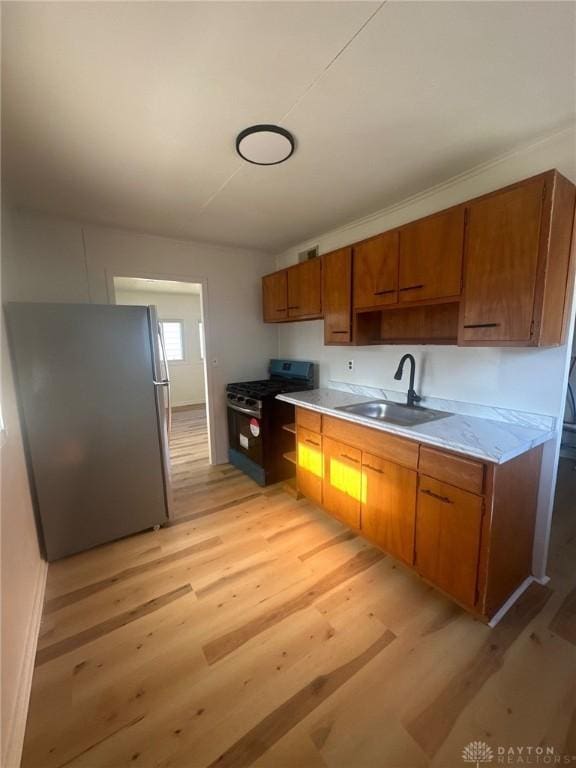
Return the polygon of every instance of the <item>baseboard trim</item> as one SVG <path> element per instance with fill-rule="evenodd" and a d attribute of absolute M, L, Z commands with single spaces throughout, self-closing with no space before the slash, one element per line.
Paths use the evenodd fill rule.
<path fill-rule="evenodd" d="M 533 582 L 537 582 L 539 581 L 532 576 L 528 576 L 512 594 L 493 617 L 488 624 L 493 629 L 501 620 L 513 605 L 528 588 Z"/>
<path fill-rule="evenodd" d="M 25 648 L 18 678 L 18 690 L 11 720 L 8 725 L 2 765 L 6 768 L 19 768 L 21 761 L 28 710 L 30 698 L 35 659 L 40 629 L 46 586 L 48 566 L 48 562 L 42 561 L 39 571 L 30 619 L 26 636 Z"/>
<path fill-rule="evenodd" d="M 534 581 L 541 585 L 546 586 L 550 581 L 550 577 L 546 575 L 542 577 L 533 577 Z"/>

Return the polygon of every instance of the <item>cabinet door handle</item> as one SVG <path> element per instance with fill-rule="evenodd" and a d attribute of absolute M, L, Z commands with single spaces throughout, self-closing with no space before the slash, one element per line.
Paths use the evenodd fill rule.
<path fill-rule="evenodd" d="M 287 308 L 280 308 L 276 309 L 276 312 L 283 312 L 287 311 Z"/>
<path fill-rule="evenodd" d="M 484 328 L 492 328 L 499 327 L 501 323 L 480 323 L 476 324 L 466 324 L 463 326 L 465 329 Z"/>
<path fill-rule="evenodd" d="M 389 289 L 377 291 L 373 292 L 373 295 L 377 296 L 394 293 L 396 292 L 396 291 L 395 287 L 394 289 Z"/>
<path fill-rule="evenodd" d="M 341 455 L 340 453 L 340 457 L 349 461 L 356 464 L 360 463 L 359 460 L 352 457 L 347 454 L 342 453 Z"/>
<path fill-rule="evenodd" d="M 406 291 L 420 289 L 424 288 L 426 286 L 423 284 L 415 284 L 417 285 L 408 286 L 399 288 L 399 291 Z"/>
<path fill-rule="evenodd" d="M 364 469 L 368 469 L 374 472 L 382 475 L 385 474 L 383 470 L 380 469 L 364 463 L 363 467 Z"/>
<path fill-rule="evenodd" d="M 449 498 L 445 496 L 442 496 L 431 491 L 427 489 L 421 489 L 421 493 L 429 496 L 435 499 L 444 503 L 453 504 L 454 502 Z"/>
<path fill-rule="evenodd" d="M 298 305 L 294 305 L 290 306 L 290 304 L 287 308 L 288 310 L 293 309 L 298 309 L 301 307 Z"/>
<path fill-rule="evenodd" d="M 305 438 L 305 442 L 315 446 L 318 447 L 319 447 L 320 444 L 308 438 Z"/>
<path fill-rule="evenodd" d="M 347 334 L 350 332 L 346 330 L 334 330 L 330 332 L 333 334 Z"/>

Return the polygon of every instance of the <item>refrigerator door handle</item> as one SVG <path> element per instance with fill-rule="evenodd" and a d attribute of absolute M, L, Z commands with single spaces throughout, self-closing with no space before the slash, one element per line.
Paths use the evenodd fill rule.
<path fill-rule="evenodd" d="M 172 428 L 172 416 L 171 393 L 170 377 L 169 372 L 164 335 L 161 323 L 158 321 L 158 333 L 162 355 L 161 355 L 164 367 L 165 375 L 164 379 L 162 381 L 162 385 L 166 386 L 167 400 L 167 429 L 169 438 L 171 436 Z"/>

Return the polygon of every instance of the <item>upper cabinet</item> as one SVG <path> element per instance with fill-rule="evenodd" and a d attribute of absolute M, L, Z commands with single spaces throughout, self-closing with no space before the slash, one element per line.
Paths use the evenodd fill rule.
<path fill-rule="evenodd" d="M 264 320 L 272 322 L 319 318 L 325 310 L 325 344 L 458 344 L 464 346 L 551 346 L 565 343 L 574 267 L 571 248 L 576 194 L 575 186 L 556 171 L 552 170 L 325 255 L 322 259 L 305 262 L 264 278 Z M 322 262 L 324 269 L 322 292 Z"/>
<path fill-rule="evenodd" d="M 307 319 L 318 318 L 322 316 L 321 261 L 318 257 L 291 267 L 287 269 L 288 292 L 288 318 L 293 319 Z"/>
<path fill-rule="evenodd" d="M 462 263 L 464 232 L 464 207 L 462 206 L 416 221 L 400 230 L 399 284 L 398 289 L 400 303 L 439 299 L 460 296 L 462 280 Z"/>
<path fill-rule="evenodd" d="M 366 240 L 354 246 L 354 294 L 353 301 L 354 309 L 361 309 L 379 307 L 395 304 L 398 300 L 398 277 L 399 235 L 398 231 L 391 231 Z"/>
<path fill-rule="evenodd" d="M 262 277 L 263 305 L 263 316 L 264 322 L 281 322 L 304 319 L 316 319 L 322 317 L 322 301 L 321 260 L 317 258 Z"/>
<path fill-rule="evenodd" d="M 324 334 L 325 344 L 346 344 L 352 342 L 352 249 L 348 247 L 326 254 L 322 256 L 322 298 L 324 321 Z"/>
<path fill-rule="evenodd" d="M 503 345 L 526 346 L 551 345 L 562 343 L 566 324 L 565 319 L 569 304 L 567 293 L 569 276 L 570 244 L 574 205 L 574 187 L 557 173 L 552 172 L 471 202 L 467 207 L 467 226 L 465 242 L 465 277 L 463 302 L 460 314 L 459 343 L 465 345 Z"/>
<path fill-rule="evenodd" d="M 287 304 L 288 300 L 287 291 L 287 270 L 283 270 L 266 276 L 262 279 L 263 301 L 263 316 L 265 322 L 279 322 L 288 318 L 288 311 Z"/>

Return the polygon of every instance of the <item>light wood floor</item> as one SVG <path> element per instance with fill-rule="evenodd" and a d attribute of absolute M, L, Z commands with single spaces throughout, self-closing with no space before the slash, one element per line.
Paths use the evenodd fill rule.
<path fill-rule="evenodd" d="M 559 753 L 576 754 L 576 471 L 563 462 L 553 540 L 550 586 L 534 585 L 495 630 L 482 625 L 305 500 L 298 501 L 278 488 L 262 489 L 229 467 L 208 467 L 202 413 L 178 413 L 173 450 L 179 523 L 127 539 L 51 565 L 23 759 L 24 768 L 151 766 L 193 768 L 374 768 L 462 767 L 461 751 L 468 742 L 482 739 L 492 746 L 553 745 Z"/>

